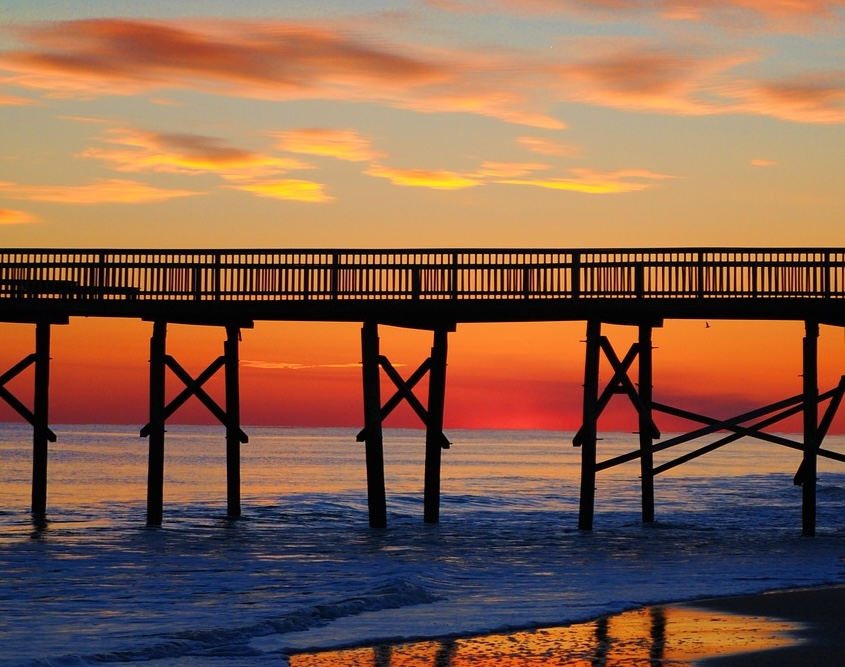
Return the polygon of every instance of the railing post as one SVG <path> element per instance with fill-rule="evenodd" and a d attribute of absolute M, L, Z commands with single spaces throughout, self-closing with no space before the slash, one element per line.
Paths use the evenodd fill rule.
<path fill-rule="evenodd" d="M 570 283 L 571 287 L 571 296 L 574 300 L 580 298 L 581 286 L 581 256 L 580 252 L 575 251 L 572 254 Z"/>
<path fill-rule="evenodd" d="M 412 300 L 419 300 L 421 296 L 422 286 L 421 267 L 417 266 L 412 266 L 411 271 L 411 284 Z"/>
<path fill-rule="evenodd" d="M 645 295 L 645 277 L 644 262 L 636 262 L 634 266 L 634 283 L 636 298 L 639 299 L 643 299 Z"/>
<path fill-rule="evenodd" d="M 452 252 L 452 259 L 450 281 L 451 283 L 450 288 L 452 300 L 456 300 L 458 296 L 458 285 L 459 265 L 458 252 Z"/>
<path fill-rule="evenodd" d="M 330 284 L 331 286 L 331 300 L 338 300 L 339 290 L 339 265 L 340 267 L 339 253 L 336 251 L 332 253 L 332 260 Z"/>

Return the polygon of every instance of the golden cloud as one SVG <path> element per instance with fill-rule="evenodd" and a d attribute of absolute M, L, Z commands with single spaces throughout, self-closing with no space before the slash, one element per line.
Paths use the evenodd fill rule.
<path fill-rule="evenodd" d="M 102 179 L 90 184 L 79 186 L 28 186 L 5 182 L 0 182 L 0 194 L 11 199 L 82 205 L 120 203 L 143 203 L 163 201 L 175 198 L 200 195 L 205 193 L 192 191 L 156 188 L 140 182 L 120 179 Z"/>
<path fill-rule="evenodd" d="M 98 159 L 108 163 L 117 171 L 132 172 L 146 171 L 187 174 L 215 173 L 230 179 L 246 179 L 287 172 L 291 170 L 310 168 L 308 164 L 295 159 L 271 156 L 230 146 L 215 138 L 192 134 L 172 134 L 145 132 L 132 129 L 110 129 L 100 138 L 104 142 L 118 147 L 91 147 L 81 153 L 82 157 Z"/>
<path fill-rule="evenodd" d="M 385 155 L 376 151 L 371 147 L 370 140 L 351 129 L 309 128 L 299 129 L 272 133 L 278 140 L 277 148 L 284 151 L 302 154 L 331 157 L 342 160 L 355 162 L 372 161 Z"/>
<path fill-rule="evenodd" d="M 0 225 L 23 224 L 27 224 L 37 222 L 38 220 L 35 216 L 29 213 L 22 211 L 6 209 L 0 209 Z"/>
<path fill-rule="evenodd" d="M 505 184 L 528 185 L 549 189 L 571 191 L 592 194 L 614 194 L 640 191 L 653 187 L 656 181 L 667 179 L 674 177 L 645 170 L 624 170 L 613 172 L 601 172 L 583 168 L 569 170 L 574 178 L 522 179 L 511 179 L 496 181 Z"/>
<path fill-rule="evenodd" d="M 537 171 L 549 169 L 550 165 L 539 163 L 519 163 L 501 162 L 485 161 L 480 169 L 477 173 L 479 177 L 490 178 L 513 178 Z"/>
<path fill-rule="evenodd" d="M 776 166 L 778 163 L 775 161 L 764 159 L 751 159 L 749 162 L 750 165 L 760 167 L 767 167 Z"/>
<path fill-rule="evenodd" d="M 261 197 L 312 203 L 324 203 L 333 201 L 334 197 L 327 195 L 324 190 L 324 184 L 309 181 L 294 179 L 281 179 L 234 186 L 230 186 L 236 189 L 248 192 Z"/>
<path fill-rule="evenodd" d="M 411 169 L 396 169 L 377 164 L 373 164 L 365 173 L 371 176 L 388 179 L 395 185 L 447 190 L 454 190 L 472 187 L 482 184 L 482 180 L 474 175 L 467 175 L 445 170 Z"/>

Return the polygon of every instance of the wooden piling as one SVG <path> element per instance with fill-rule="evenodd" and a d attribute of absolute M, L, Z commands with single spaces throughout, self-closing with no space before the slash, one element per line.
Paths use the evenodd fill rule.
<path fill-rule="evenodd" d="M 601 322 L 597 320 L 589 320 L 587 324 L 587 332 L 585 362 L 585 377 L 583 391 L 583 419 L 581 435 L 581 473 L 579 519 L 578 526 L 580 530 L 592 530 L 595 499 L 597 427 L 598 413 L 598 394 L 600 355 Z"/>
<path fill-rule="evenodd" d="M 638 352 L 639 362 L 639 380 L 638 395 L 640 400 L 639 411 L 639 437 L 641 472 L 642 518 L 643 523 L 650 523 L 654 521 L 654 483 L 653 458 L 652 379 L 653 370 L 652 355 L 652 327 L 648 325 L 640 325 L 639 330 Z"/>
<path fill-rule="evenodd" d="M 48 443 L 50 439 L 49 418 L 49 386 L 51 325 L 47 322 L 38 322 L 36 326 L 35 343 L 33 421 L 33 467 L 31 508 L 33 517 L 42 518 L 46 515 L 47 495 Z"/>
<path fill-rule="evenodd" d="M 384 528 L 387 524 L 382 422 L 381 410 L 378 324 L 374 322 L 365 322 L 362 328 L 362 369 L 365 442 L 368 500 L 369 523 L 372 528 Z"/>
<path fill-rule="evenodd" d="M 802 467 L 803 471 L 802 498 L 802 533 L 806 536 L 815 536 L 816 522 L 816 489 L 818 442 L 818 403 L 819 399 L 818 378 L 818 344 L 819 326 L 817 322 L 805 321 L 805 336 L 803 340 L 803 422 L 804 434 Z"/>
<path fill-rule="evenodd" d="M 444 438 L 443 430 L 445 399 L 448 332 L 438 328 L 434 333 L 434 339 L 431 354 L 431 367 L 429 373 L 429 389 L 428 410 L 426 426 L 424 492 L 424 522 L 429 523 L 439 522 L 441 474 L 441 456 Z"/>
<path fill-rule="evenodd" d="M 147 496 L 147 526 L 161 526 L 163 515 L 164 447 L 165 435 L 165 368 L 167 323 L 162 321 L 154 321 L 150 346 L 150 383 L 149 428 L 148 432 L 149 450 Z"/>
<path fill-rule="evenodd" d="M 240 446 L 241 442 L 239 378 L 239 352 L 240 330 L 238 326 L 226 326 L 227 338 L 224 343 L 225 371 L 225 394 L 226 406 L 225 411 L 227 486 L 227 517 L 236 518 L 241 516 L 240 490 Z"/>

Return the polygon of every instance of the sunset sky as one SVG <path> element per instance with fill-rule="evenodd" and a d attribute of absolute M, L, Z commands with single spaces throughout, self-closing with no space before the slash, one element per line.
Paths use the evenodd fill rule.
<path fill-rule="evenodd" d="M 0 0 L 0 245 L 7 247 L 207 248 L 598 247 L 723 246 L 845 246 L 845 0 L 585 0 L 232 1 Z M 461 326 L 451 335 L 446 420 L 453 428 L 483 426 L 577 429 L 583 366 L 584 323 Z M 669 323 L 655 334 L 655 399 L 707 412 L 730 414 L 799 392 L 802 325 L 690 321 Z M 359 325 L 260 323 L 243 335 L 243 422 L 288 425 L 352 425 L 360 423 Z M 52 421 L 145 421 L 149 322 L 75 320 L 54 330 Z M 221 351 L 223 332 L 173 326 L 169 350 L 196 374 Z M 430 335 L 384 328 L 384 351 L 407 374 L 428 354 Z M 845 369 L 845 337 L 840 329 L 822 327 L 822 390 L 830 387 Z M 32 350 L 32 326 L 3 324 L 0 366 L 9 367 Z M 633 431 L 631 414 L 623 409 L 602 424 Z M 610 334 L 624 348 L 636 333 L 617 326 Z M 182 421 L 206 420 L 200 408 L 181 412 Z M 407 410 L 390 425 L 416 425 Z"/>

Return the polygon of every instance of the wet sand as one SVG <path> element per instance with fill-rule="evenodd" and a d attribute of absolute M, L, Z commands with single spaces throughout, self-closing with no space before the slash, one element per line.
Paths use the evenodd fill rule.
<path fill-rule="evenodd" d="M 797 643 L 765 650 L 711 658 L 700 662 L 703 667 L 729 667 L 738 666 L 749 667 L 777 665 L 787 667 L 793 665 L 805 667 L 845 665 L 845 586 L 830 587 L 773 592 L 759 595 L 697 601 L 693 603 L 696 608 L 749 616 L 761 616 L 785 620 L 799 626 L 789 633 L 797 639 Z"/>
<path fill-rule="evenodd" d="M 757 595 L 699 600 L 693 602 L 653 606 L 570 626 L 442 640 L 402 643 L 291 656 L 291 667 L 491 667 L 536 665 L 567 667 L 658 665 L 662 667 L 751 667 L 766 665 L 813 667 L 845 664 L 845 586 L 773 592 Z"/>

